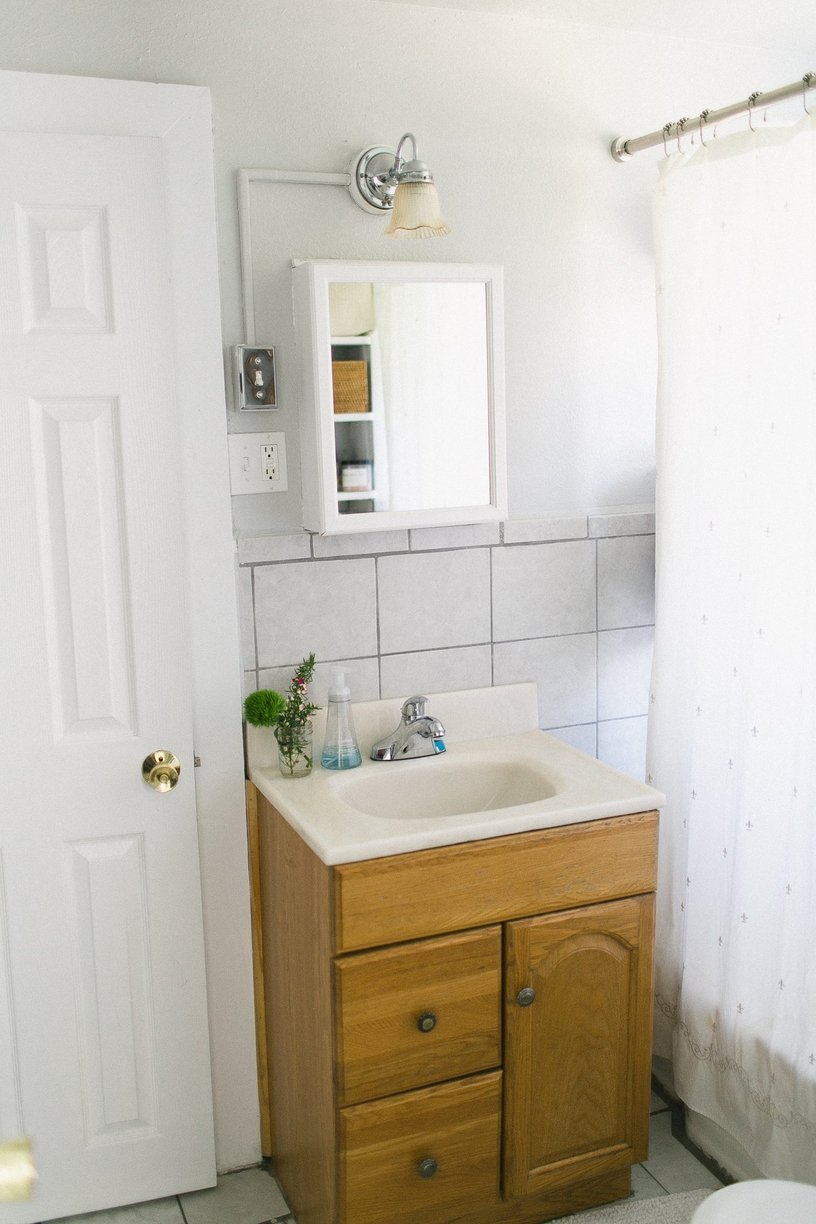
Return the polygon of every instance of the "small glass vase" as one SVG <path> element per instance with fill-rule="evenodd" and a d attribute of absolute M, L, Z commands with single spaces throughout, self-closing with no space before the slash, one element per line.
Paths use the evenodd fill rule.
<path fill-rule="evenodd" d="M 311 722 L 297 728 L 282 727 L 278 726 L 273 729 L 278 746 L 279 769 L 283 777 L 303 777 L 311 773 L 313 765 L 312 730 Z"/>

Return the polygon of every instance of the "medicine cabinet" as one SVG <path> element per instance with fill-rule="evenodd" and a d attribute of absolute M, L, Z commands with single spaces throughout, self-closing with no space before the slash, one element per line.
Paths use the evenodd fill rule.
<path fill-rule="evenodd" d="M 301 428 L 303 524 L 309 530 L 325 534 L 484 522 L 506 517 L 506 476 L 503 365 L 503 313 L 501 268 L 485 265 L 390 262 L 304 261 L 293 266 L 295 315 L 301 374 Z"/>

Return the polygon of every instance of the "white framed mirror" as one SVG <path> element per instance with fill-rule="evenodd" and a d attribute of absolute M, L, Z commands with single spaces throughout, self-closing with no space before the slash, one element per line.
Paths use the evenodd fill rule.
<path fill-rule="evenodd" d="M 506 492 L 502 272 L 496 266 L 407 262 L 304 261 L 293 266 L 296 329 L 301 373 L 301 449 L 304 527 L 326 534 L 483 522 L 506 517 Z"/>

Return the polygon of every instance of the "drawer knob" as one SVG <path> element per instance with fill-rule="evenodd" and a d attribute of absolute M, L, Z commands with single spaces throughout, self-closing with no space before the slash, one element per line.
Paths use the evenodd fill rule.
<path fill-rule="evenodd" d="M 525 987 L 520 990 L 516 997 L 517 1004 L 522 1007 L 528 1007 L 535 1001 L 536 995 L 535 990 L 530 987 Z"/>
<path fill-rule="evenodd" d="M 437 1019 L 433 1012 L 427 1012 L 418 1017 L 417 1023 L 417 1027 L 421 1033 L 427 1033 L 431 1031 L 436 1027 Z"/>
<path fill-rule="evenodd" d="M 418 1169 L 419 1176 L 424 1179 L 428 1179 L 432 1177 L 436 1174 L 438 1167 L 437 1161 L 433 1157 L 428 1157 L 419 1162 Z"/>

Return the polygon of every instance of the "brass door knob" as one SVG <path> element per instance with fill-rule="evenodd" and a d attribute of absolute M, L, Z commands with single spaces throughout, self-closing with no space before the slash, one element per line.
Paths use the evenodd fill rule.
<path fill-rule="evenodd" d="M 32 1197 L 37 1178 L 30 1141 L 26 1139 L 17 1139 L 0 1144 L 0 1202 L 24 1201 Z"/>
<path fill-rule="evenodd" d="M 145 782 L 160 793 L 164 793 L 174 788 L 178 783 L 181 770 L 181 763 L 171 751 L 160 749 L 149 754 L 142 763 L 142 776 Z"/>

